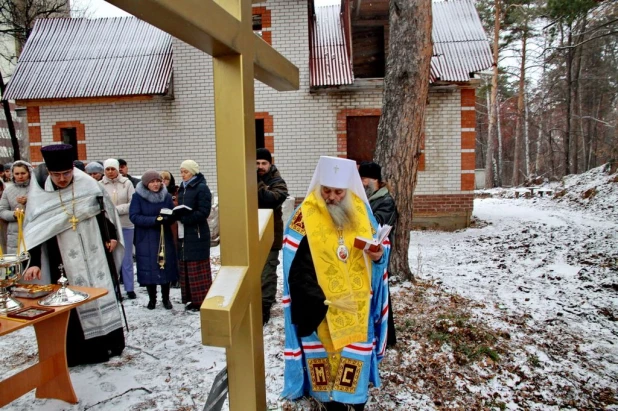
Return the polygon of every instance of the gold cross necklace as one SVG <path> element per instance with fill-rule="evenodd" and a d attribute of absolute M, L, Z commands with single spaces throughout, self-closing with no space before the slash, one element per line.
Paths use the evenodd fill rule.
<path fill-rule="evenodd" d="M 74 185 L 72 181 L 71 185 L 72 191 L 72 208 L 73 214 L 70 214 L 66 208 L 63 202 L 61 194 L 61 189 L 58 190 L 59 198 L 60 200 L 60 204 L 65 213 L 70 217 L 69 220 L 72 226 L 74 232 L 79 221 L 76 216 L 75 210 L 75 206 Z"/>

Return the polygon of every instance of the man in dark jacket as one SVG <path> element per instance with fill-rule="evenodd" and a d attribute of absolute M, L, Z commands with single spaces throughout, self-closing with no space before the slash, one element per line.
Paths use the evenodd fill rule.
<path fill-rule="evenodd" d="M 263 324 L 266 324 L 270 318 L 270 311 L 271 307 L 275 302 L 277 283 L 277 267 L 279 263 L 279 252 L 282 247 L 283 234 L 282 205 L 288 195 L 286 182 L 281 178 L 280 174 L 275 165 L 272 164 L 272 156 L 268 149 L 264 148 L 258 148 L 256 158 L 258 185 L 258 207 L 264 209 L 272 209 L 274 214 L 274 241 L 263 270 L 261 279 L 262 287 L 262 304 Z"/>
<path fill-rule="evenodd" d="M 381 166 L 374 162 L 362 162 L 359 167 L 359 173 L 374 216 L 380 225 L 389 225 L 394 227 L 397 220 L 397 210 L 394 200 L 389 192 L 388 185 L 382 180 L 381 171 Z M 389 308 L 388 327 L 387 346 L 391 347 L 396 344 L 396 340 L 393 316 L 393 308 L 391 304 L 389 291 Z M 394 230 L 392 230 L 389 236 L 392 245 L 394 234 Z"/>
<path fill-rule="evenodd" d="M 135 188 L 140 181 L 140 179 L 133 177 L 132 176 L 128 174 L 128 165 L 125 159 L 118 159 L 119 167 L 119 171 L 121 175 L 129 179 Z"/>

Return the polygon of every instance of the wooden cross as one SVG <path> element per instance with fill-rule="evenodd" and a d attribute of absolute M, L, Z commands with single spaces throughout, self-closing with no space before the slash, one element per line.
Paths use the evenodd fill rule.
<path fill-rule="evenodd" d="M 260 211 L 258 222 L 257 195 L 254 96 L 254 78 L 280 91 L 297 90 L 299 86 L 298 69 L 252 31 L 251 0 L 105 0 L 163 30 L 183 41 L 213 56 L 216 146 L 222 267 L 201 308 L 202 340 L 204 344 L 226 347 L 231 410 L 266 410 L 261 307 L 261 273 L 273 240 L 272 211 Z"/>

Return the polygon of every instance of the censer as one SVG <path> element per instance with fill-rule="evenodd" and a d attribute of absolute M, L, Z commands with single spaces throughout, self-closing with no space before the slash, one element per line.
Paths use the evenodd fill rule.
<path fill-rule="evenodd" d="M 23 210 L 18 208 L 15 212 L 18 225 L 18 241 L 16 254 L 4 254 L 0 246 L 0 315 L 5 315 L 9 312 L 14 311 L 23 307 L 22 303 L 12 298 L 7 290 L 7 288 L 17 283 L 22 277 L 25 272 L 28 268 L 30 263 L 30 255 L 26 248 L 22 230 L 23 226 L 24 213 Z M 24 262 L 26 265 L 24 269 Z"/>

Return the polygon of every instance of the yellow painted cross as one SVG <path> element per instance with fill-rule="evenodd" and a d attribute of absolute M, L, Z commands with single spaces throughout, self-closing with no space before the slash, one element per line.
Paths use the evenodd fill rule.
<path fill-rule="evenodd" d="M 272 211 L 257 211 L 257 184 L 255 160 L 254 78 L 280 91 L 297 90 L 299 86 L 298 69 L 252 31 L 251 0 L 105 0 L 110 3 L 163 30 L 183 41 L 213 56 L 216 143 L 222 268 L 201 308 L 202 340 L 205 345 L 226 347 L 231 410 L 266 410 L 261 307 L 261 272 L 273 240 Z"/>

